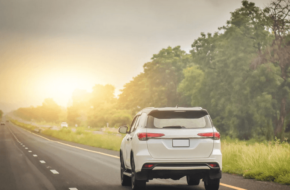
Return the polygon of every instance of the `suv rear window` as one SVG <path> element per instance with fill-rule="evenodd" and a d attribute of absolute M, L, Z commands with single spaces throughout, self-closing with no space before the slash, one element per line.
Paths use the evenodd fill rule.
<path fill-rule="evenodd" d="M 171 129 L 179 129 L 186 128 L 184 129 L 202 128 L 206 128 L 211 127 L 207 112 L 203 111 L 152 111 L 148 116 L 147 124 L 147 128 Z"/>

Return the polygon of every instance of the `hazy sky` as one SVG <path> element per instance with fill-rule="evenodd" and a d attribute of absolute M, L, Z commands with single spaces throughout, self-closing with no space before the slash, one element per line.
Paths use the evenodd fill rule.
<path fill-rule="evenodd" d="M 182 49 L 189 51 L 194 40 L 199 37 L 201 32 L 215 32 L 219 26 L 223 26 L 230 17 L 230 13 L 241 6 L 241 0 L 100 0 L 0 0 L 0 109 L 7 111 L 23 106 L 40 105 L 45 98 L 53 98 L 59 105 L 66 106 L 73 90 L 77 88 L 90 90 L 94 84 L 112 84 L 119 90 L 135 76 L 141 72 L 143 64 L 149 61 L 153 54 L 166 47 L 180 45 Z M 270 0 L 251 0 L 261 7 L 267 6 Z"/>

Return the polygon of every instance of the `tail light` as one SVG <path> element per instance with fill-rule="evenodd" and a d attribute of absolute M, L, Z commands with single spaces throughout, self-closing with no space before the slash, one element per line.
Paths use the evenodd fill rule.
<path fill-rule="evenodd" d="M 161 137 L 165 135 L 161 133 L 138 133 L 137 135 L 139 139 L 139 140 L 143 141 L 147 140 L 151 138 Z"/>
<path fill-rule="evenodd" d="M 145 168 L 151 168 L 155 165 L 153 164 L 146 164 L 142 167 Z"/>
<path fill-rule="evenodd" d="M 209 165 L 214 168 L 214 167 L 218 167 L 218 164 L 214 163 L 210 163 Z"/>
<path fill-rule="evenodd" d="M 208 133 L 198 133 L 198 136 L 207 137 L 213 138 L 215 140 L 219 140 L 220 138 L 220 133 L 218 132 L 212 132 Z"/>

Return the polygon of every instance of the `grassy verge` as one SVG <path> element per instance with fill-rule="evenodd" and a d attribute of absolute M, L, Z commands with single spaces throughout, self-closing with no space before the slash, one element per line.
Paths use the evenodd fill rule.
<path fill-rule="evenodd" d="M 222 142 L 223 164 L 223 172 L 232 173 L 242 175 L 246 178 L 249 178 L 264 181 L 273 181 L 278 183 L 290 185 L 290 144 L 277 140 L 273 142 L 261 143 L 255 143 L 249 144 L 243 141 L 230 141 L 224 140 Z"/>
<path fill-rule="evenodd" d="M 111 150 L 116 150 L 117 152 L 120 148 L 120 145 L 123 138 L 123 136 L 121 136 L 114 134 L 93 134 L 92 132 L 88 132 L 86 128 L 78 127 L 75 133 L 69 128 L 64 128 L 58 131 L 56 130 L 46 129 L 42 129 L 41 133 L 50 136 L 63 140 L 87 145 L 95 147 L 103 148 Z M 28 124 L 22 123 L 16 120 L 9 120 L 16 125 L 17 125 L 28 130 L 33 131 L 38 127 Z"/>
<path fill-rule="evenodd" d="M 234 140 L 226 139 L 228 140 L 222 140 L 223 166 L 223 172 L 241 175 L 245 177 L 263 181 L 273 181 L 278 183 L 290 185 L 290 144 L 277 140 L 273 142 L 269 142 L 259 143 Z M 123 136 L 118 136 L 115 134 L 93 134 L 92 132 L 88 132 L 86 128 L 78 127 L 75 133 L 71 131 L 73 130 L 64 128 L 58 131 L 49 129 L 41 131 L 41 133 L 64 140 L 101 148 L 113 150 L 119 150 Z M 14 124 L 32 131 L 37 127 L 31 125 L 22 123 L 15 120 L 11 120 Z"/>
<path fill-rule="evenodd" d="M 33 131 L 37 128 L 39 128 L 30 124 L 23 123 L 16 120 L 10 119 L 10 123 L 11 122 L 16 125 L 31 131 Z"/>
<path fill-rule="evenodd" d="M 91 146 L 96 147 L 103 148 L 111 150 L 115 150 L 117 151 L 120 149 L 120 145 L 123 138 L 122 136 L 118 136 L 114 134 L 94 134 L 90 132 L 86 132 L 84 128 L 77 128 L 76 132 L 72 132 L 71 129 L 68 129 L 64 128 L 58 131 L 54 130 L 47 129 L 49 130 L 44 130 L 42 133 L 50 136 L 58 138 L 64 140 L 74 142 Z"/>

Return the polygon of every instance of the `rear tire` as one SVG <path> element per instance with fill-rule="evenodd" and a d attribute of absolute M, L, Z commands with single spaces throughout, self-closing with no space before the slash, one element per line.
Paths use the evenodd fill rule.
<path fill-rule="evenodd" d="M 131 178 L 125 175 L 124 176 L 125 167 L 123 159 L 122 154 L 120 154 L 121 169 L 121 185 L 124 186 L 130 186 L 131 184 Z"/>
<path fill-rule="evenodd" d="M 136 180 L 135 165 L 133 155 L 131 158 L 131 166 L 132 170 L 131 183 L 132 190 L 145 190 L 146 188 L 146 181 L 142 180 Z"/>
<path fill-rule="evenodd" d="M 219 189 L 220 179 L 216 179 L 212 180 L 208 178 L 205 178 L 204 181 L 204 185 L 206 190 L 217 190 Z"/>
<path fill-rule="evenodd" d="M 187 180 L 187 184 L 191 186 L 192 185 L 199 185 L 200 181 L 200 179 L 198 178 L 194 178 L 190 176 L 186 176 Z"/>

